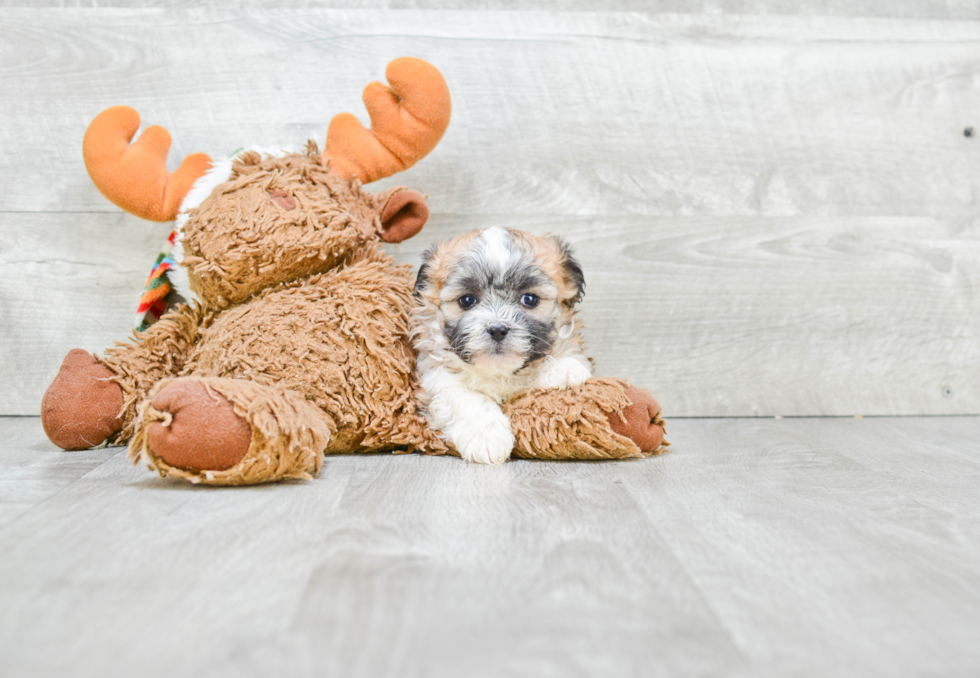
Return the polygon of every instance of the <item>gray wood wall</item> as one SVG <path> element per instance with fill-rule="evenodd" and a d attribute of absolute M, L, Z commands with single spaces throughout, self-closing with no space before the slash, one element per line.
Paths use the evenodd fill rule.
<path fill-rule="evenodd" d="M 141 286 L 169 226 L 140 221 L 115 209 L 87 180 L 79 148 L 90 118 L 109 105 L 124 103 L 139 109 L 145 124 L 161 124 L 173 133 L 172 166 L 192 151 L 223 155 L 245 145 L 322 141 L 331 116 L 348 110 L 366 120 L 359 93 L 395 56 L 415 55 L 433 62 L 445 73 L 454 97 L 454 120 L 436 152 L 396 181 L 429 193 L 433 218 L 422 234 L 394 251 L 413 264 L 428 242 L 460 231 L 497 224 L 564 234 L 577 248 L 589 282 L 584 306 L 589 347 L 602 374 L 625 376 L 656 391 L 672 416 L 980 414 L 980 6 L 977 2 L 726 0 L 643 2 L 590 3 L 444 0 L 429 2 L 279 2 L 273 10 L 249 2 L 236 11 L 187 2 L 163 10 L 154 2 L 96 8 L 0 1 L 0 391 L 0 414 L 36 414 L 44 390 L 70 347 L 100 351 L 128 334 Z"/>

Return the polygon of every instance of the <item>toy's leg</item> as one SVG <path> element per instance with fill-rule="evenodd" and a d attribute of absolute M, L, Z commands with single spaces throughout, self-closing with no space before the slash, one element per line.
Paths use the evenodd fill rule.
<path fill-rule="evenodd" d="M 182 306 L 161 319 L 146 332 L 138 335 L 136 343 L 122 344 L 108 350 L 103 358 L 95 357 L 80 349 L 73 349 L 65 358 L 58 374 L 44 395 L 41 410 L 42 424 L 49 440 L 66 450 L 86 449 L 104 443 L 123 443 L 131 436 L 136 404 L 158 379 L 176 374 L 194 340 L 202 315 L 199 309 Z"/>
<path fill-rule="evenodd" d="M 645 455 L 654 453 L 664 445 L 665 423 L 661 415 L 661 406 L 652 393 L 627 383 L 625 392 L 631 403 L 621 413 L 611 412 L 607 415 L 611 427 L 614 432 L 633 441 Z"/>
<path fill-rule="evenodd" d="M 74 348 L 65 358 L 57 376 L 45 393 L 41 405 L 41 420 L 45 432 L 51 442 L 65 450 L 82 450 L 99 445 L 123 427 L 123 421 L 120 416 L 124 403 L 123 393 L 112 372 L 84 350 Z"/>
<path fill-rule="evenodd" d="M 565 390 L 534 390 L 523 393 L 503 405 L 504 412 L 510 420 L 516 441 L 512 457 L 544 459 L 603 459 L 647 456 L 661 452 L 667 444 L 663 440 L 665 430 L 658 403 L 651 393 L 633 386 L 624 380 L 603 378 L 589 380 L 584 384 Z"/>
<path fill-rule="evenodd" d="M 130 456 L 134 461 L 142 459 L 163 476 L 174 476 L 196 483 L 220 485 L 241 485 L 275 481 L 287 478 L 310 478 L 319 471 L 325 451 L 335 427 L 329 416 L 301 396 L 281 386 L 269 386 L 238 379 L 192 376 L 161 381 L 139 407 L 135 433 L 130 446 Z"/>

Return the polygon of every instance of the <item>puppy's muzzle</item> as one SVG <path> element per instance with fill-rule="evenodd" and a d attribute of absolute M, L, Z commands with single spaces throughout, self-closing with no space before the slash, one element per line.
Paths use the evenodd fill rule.
<path fill-rule="evenodd" d="M 487 331 L 494 341 L 498 343 L 502 342 L 509 332 L 509 327 L 503 324 L 498 323 L 487 326 Z"/>

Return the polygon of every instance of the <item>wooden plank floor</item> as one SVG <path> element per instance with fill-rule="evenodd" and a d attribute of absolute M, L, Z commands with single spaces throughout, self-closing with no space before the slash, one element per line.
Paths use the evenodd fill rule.
<path fill-rule="evenodd" d="M 46 442 L 37 418 L 0 418 L 0 668 L 5 676 L 475 676 L 976 676 L 980 662 L 980 418 L 696 419 L 671 421 L 672 453 L 648 460 L 616 463 L 512 463 L 492 469 L 445 458 L 375 456 L 330 458 L 316 481 L 217 491 L 166 481 L 128 463 L 121 448 L 64 454 Z"/>

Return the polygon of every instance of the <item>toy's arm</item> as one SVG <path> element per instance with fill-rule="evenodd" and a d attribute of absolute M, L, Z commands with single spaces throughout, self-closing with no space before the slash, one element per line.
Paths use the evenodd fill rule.
<path fill-rule="evenodd" d="M 648 456 L 664 450 L 664 422 L 660 413 L 660 405 L 649 391 L 639 389 L 621 379 L 595 378 L 565 390 L 532 390 L 524 392 L 503 404 L 502 409 L 509 419 L 515 439 L 513 457 L 549 459 L 604 459 Z"/>
<path fill-rule="evenodd" d="M 154 383 L 165 377 L 174 376 L 183 368 L 201 328 L 210 321 L 210 315 L 203 312 L 200 306 L 181 305 L 165 315 L 146 332 L 137 333 L 134 341 L 111 348 L 101 359 L 78 348 L 69 352 L 53 382 L 48 388 L 42 400 L 41 412 L 42 424 L 50 440 L 63 449 L 85 449 L 105 443 L 121 444 L 129 440 L 133 433 L 137 405 Z"/>

